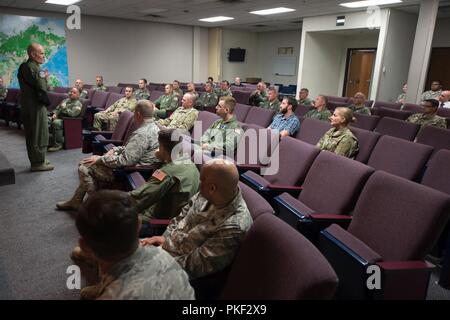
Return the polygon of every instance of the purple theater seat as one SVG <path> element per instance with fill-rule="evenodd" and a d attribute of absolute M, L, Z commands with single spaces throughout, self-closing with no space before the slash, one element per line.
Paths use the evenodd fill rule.
<path fill-rule="evenodd" d="M 408 122 L 401 120 L 388 117 L 382 117 L 379 122 L 377 126 L 374 131 L 378 132 L 383 135 L 387 135 L 406 140 L 410 141 L 414 140 L 420 127 L 420 125 Z"/>
<path fill-rule="evenodd" d="M 316 145 L 322 137 L 331 127 L 329 122 L 316 119 L 308 118 L 304 118 L 302 122 L 299 130 L 296 135 L 296 139 L 298 139 L 311 144 Z"/>
<path fill-rule="evenodd" d="M 383 135 L 378 141 L 370 156 L 367 164 L 377 170 L 382 170 L 409 180 L 417 180 L 420 176 L 431 154 L 433 149 L 432 147 L 416 143 L 393 137 L 388 135 Z"/>
<path fill-rule="evenodd" d="M 156 84 L 151 83 L 147 85 L 147 89 L 151 92 L 155 90 L 156 90 L 156 89 L 158 85 Z"/>
<path fill-rule="evenodd" d="M 15 183 L 15 173 L 14 169 L 11 165 L 7 158 L 0 152 L 0 186 L 4 185 L 13 184 Z"/>
<path fill-rule="evenodd" d="M 374 101 L 372 100 L 368 100 L 366 101 L 365 101 L 364 105 L 368 108 L 372 108 Z"/>
<path fill-rule="evenodd" d="M 332 102 L 336 104 L 347 105 L 349 102 L 349 98 L 347 97 L 328 96 L 327 96 L 328 100 L 328 102 Z"/>
<path fill-rule="evenodd" d="M 373 108 L 380 108 L 380 107 L 393 109 L 400 110 L 402 106 L 402 104 L 401 103 L 391 102 L 375 101 L 373 105 Z"/>
<path fill-rule="evenodd" d="M 322 151 L 314 161 L 310 169 L 302 186 L 302 190 L 297 200 L 288 193 L 284 193 L 274 199 L 281 219 L 285 220 L 289 224 L 303 233 L 313 241 L 316 241 L 318 231 L 326 227 L 330 217 L 336 219 L 340 219 L 343 224 L 348 224 L 349 220 L 347 216 L 338 216 L 341 215 L 349 215 L 355 204 L 361 190 L 369 177 L 374 171 L 371 167 L 350 159 L 335 154 L 327 151 Z"/>
<path fill-rule="evenodd" d="M 413 113 L 422 113 L 423 109 L 421 106 L 422 105 L 413 104 L 409 103 L 405 103 L 402 108 L 402 110 L 411 111 Z"/>
<path fill-rule="evenodd" d="M 82 104 L 82 108 L 79 116 L 75 118 L 67 117 L 63 117 L 64 141 L 64 147 L 67 151 L 69 149 L 82 148 L 83 144 L 82 123 L 85 112 L 89 103 L 89 99 L 80 99 Z"/>
<path fill-rule="evenodd" d="M 309 241 L 282 221 L 271 215 L 266 214 L 255 220 L 243 242 L 234 260 L 221 295 L 221 299 L 230 300 L 265 300 L 269 299 L 286 300 L 299 300 L 332 299 L 336 289 L 338 281 L 336 274 L 322 255 Z"/>
<path fill-rule="evenodd" d="M 245 119 L 248 114 L 248 113 L 252 107 L 246 104 L 237 103 L 235 107 L 234 112 L 235 115 L 237 120 L 242 123 Z"/>
<path fill-rule="evenodd" d="M 243 183 L 239 181 L 239 187 L 241 190 L 244 199 L 251 215 L 253 220 L 255 220 L 264 214 L 275 214 L 273 209 L 268 202 L 255 191 Z"/>
<path fill-rule="evenodd" d="M 345 103 L 333 101 L 329 101 L 326 106 L 329 110 L 333 113 L 336 108 L 339 107 L 347 107 L 351 104 L 347 103 Z"/>
<path fill-rule="evenodd" d="M 164 91 L 161 91 L 155 90 L 150 93 L 150 98 L 149 96 L 150 101 L 154 102 L 155 101 L 161 96 L 164 94 Z"/>
<path fill-rule="evenodd" d="M 322 231 L 319 242 L 319 248 L 331 264 L 339 277 L 340 283 L 337 295 L 338 299 L 425 299 L 430 276 L 433 266 L 423 260 L 439 236 L 449 218 L 450 198 L 446 195 L 430 188 L 378 170 L 368 180 L 356 204 L 352 220 L 347 231 L 335 224 Z M 378 265 L 381 279 L 380 290 L 369 290 L 367 284 L 369 273 L 367 269 L 372 265 Z"/>
<path fill-rule="evenodd" d="M 124 95 L 119 93 L 111 92 L 108 97 L 105 103 L 104 109 L 106 109 L 112 105 L 114 103 L 120 99 L 124 97 Z"/>
<path fill-rule="evenodd" d="M 248 124 L 255 124 L 260 126 L 266 128 L 270 125 L 275 114 L 275 112 L 271 110 L 257 107 L 252 107 L 249 111 L 246 117 L 244 122 Z"/>
<path fill-rule="evenodd" d="M 373 150 L 381 135 L 379 133 L 375 132 L 352 127 L 351 130 L 355 136 L 358 140 L 359 150 L 357 155 L 354 159 L 363 163 L 367 163 L 371 153 Z"/>
<path fill-rule="evenodd" d="M 390 108 L 382 107 L 378 108 L 376 108 L 373 110 L 377 112 L 374 114 L 382 118 L 384 117 L 388 117 L 402 120 L 406 120 L 409 116 L 413 114 L 413 112 L 412 111 L 404 110 L 398 110 Z"/>
<path fill-rule="evenodd" d="M 107 92 L 116 93 L 120 94 L 121 92 L 122 94 L 123 87 L 115 86 L 108 86 L 107 88 Z"/>
<path fill-rule="evenodd" d="M 96 108 L 105 109 L 106 102 L 110 94 L 111 93 L 100 91 L 94 91 L 92 96 L 90 106 L 88 107 Z"/>
<path fill-rule="evenodd" d="M 199 111 L 197 119 L 195 123 L 194 122 L 194 127 L 192 133 L 192 138 L 197 141 L 200 140 L 200 139 L 203 134 L 216 120 L 220 119 L 221 118 L 217 115 L 213 113 L 205 111 Z"/>
<path fill-rule="evenodd" d="M 69 91 L 70 89 L 71 91 L 71 87 L 55 87 L 53 91 L 55 93 L 63 93 L 67 94 Z"/>
<path fill-rule="evenodd" d="M 438 108 L 437 115 L 441 116 L 446 118 L 447 122 L 447 128 L 449 128 L 450 124 L 450 108 Z"/>
<path fill-rule="evenodd" d="M 294 110 L 295 115 L 299 118 L 303 117 L 303 116 L 314 107 L 310 106 L 299 104 L 301 105 L 298 105 L 295 111 Z"/>
<path fill-rule="evenodd" d="M 417 143 L 428 145 L 434 148 L 433 155 L 441 149 L 446 149 L 450 150 L 450 130 L 435 127 L 431 126 L 427 126 L 422 129 L 418 134 L 416 140 Z M 429 160 L 433 159 L 433 157 Z"/>
<path fill-rule="evenodd" d="M 237 103 L 246 105 L 247 104 L 249 103 L 249 98 L 251 94 L 251 92 L 247 91 L 238 90 L 234 90 L 233 89 L 232 94 L 235 99 Z"/>
<path fill-rule="evenodd" d="M 51 104 L 48 106 L 48 110 L 50 111 L 54 111 L 59 104 L 65 99 L 69 97 L 68 96 L 67 93 L 60 93 L 48 92 L 48 96 Z"/>
<path fill-rule="evenodd" d="M 375 115 L 368 115 L 356 113 L 354 113 L 354 117 L 356 118 L 356 122 L 349 124 L 353 127 L 354 127 L 366 130 L 373 131 L 376 127 L 380 119 L 380 117 Z"/>

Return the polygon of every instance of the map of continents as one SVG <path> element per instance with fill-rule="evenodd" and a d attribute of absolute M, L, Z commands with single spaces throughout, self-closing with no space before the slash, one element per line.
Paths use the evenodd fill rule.
<path fill-rule="evenodd" d="M 68 86 L 68 72 L 66 42 L 64 24 L 64 20 L 60 19 L 34 17 L 11 15 L 0 15 L 0 74 L 3 78 L 6 86 L 18 88 L 17 71 L 20 64 L 27 59 L 27 46 L 32 42 L 37 42 L 44 46 L 46 58 L 46 63 L 41 66 L 43 70 L 47 69 L 49 72 L 48 84 L 53 87 L 58 86 Z"/>

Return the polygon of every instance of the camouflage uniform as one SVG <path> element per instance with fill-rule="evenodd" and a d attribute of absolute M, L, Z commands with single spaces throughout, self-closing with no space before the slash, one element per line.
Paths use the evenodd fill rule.
<path fill-rule="evenodd" d="M 442 92 L 442 90 L 440 90 L 434 91 L 431 90 L 424 92 L 421 97 L 422 102 L 424 100 L 431 99 L 435 99 L 437 100 Z"/>
<path fill-rule="evenodd" d="M 277 99 L 276 98 L 273 102 L 266 100 L 267 101 L 260 102 L 259 107 L 260 107 L 272 110 L 276 112 L 279 112 L 281 102 Z"/>
<path fill-rule="evenodd" d="M 82 99 L 87 99 L 88 93 L 88 91 L 84 89 L 80 90 L 79 89 L 80 94 L 79 98 Z M 70 93 L 70 89 L 68 93 L 69 95 Z"/>
<path fill-rule="evenodd" d="M 159 120 L 158 123 L 159 124 L 170 129 L 181 129 L 187 131 L 191 130 L 198 116 L 199 111 L 193 108 L 186 109 L 180 106 L 169 118 Z"/>
<path fill-rule="evenodd" d="M 313 101 L 311 99 L 307 98 L 303 99 L 298 100 L 298 104 L 309 106 L 312 106 L 313 105 Z"/>
<path fill-rule="evenodd" d="M 184 206 L 186 205 L 191 197 L 198 192 L 199 184 L 199 173 L 197 168 L 193 162 L 188 158 L 181 158 L 165 164 L 153 174 L 151 178 L 142 186 L 130 192 L 130 195 L 136 200 L 136 204 L 138 211 L 141 215 L 143 221 L 146 222 L 152 218 L 165 219 L 173 218 L 179 214 Z"/>
<path fill-rule="evenodd" d="M 54 146 L 58 146 L 64 144 L 63 129 L 63 117 L 70 117 L 74 118 L 79 116 L 81 112 L 82 107 L 82 103 L 77 99 L 73 99 L 67 98 L 60 103 L 55 110 L 56 119 L 49 118 L 49 126 L 51 137 L 50 145 Z"/>
<path fill-rule="evenodd" d="M 194 300 L 195 296 L 194 291 L 190 284 L 186 273 L 170 254 L 159 247 L 149 246 L 144 247 L 138 247 L 133 254 L 115 264 L 107 273 L 102 275 L 98 289 L 96 299 L 104 300 Z"/>
<path fill-rule="evenodd" d="M 206 108 L 211 108 L 217 106 L 218 102 L 218 97 L 216 93 L 214 92 L 209 93 L 204 91 L 196 101 L 195 106 L 198 110 L 203 110 Z"/>
<path fill-rule="evenodd" d="M 266 91 L 262 91 L 260 92 L 256 90 L 252 92 L 249 98 L 249 101 L 250 105 L 259 106 L 261 102 L 265 102 L 267 99 L 267 93 Z"/>
<path fill-rule="evenodd" d="M 221 98 L 219 97 L 228 96 L 232 96 L 232 93 L 230 89 L 223 90 L 219 88 L 217 90 L 216 88 L 214 92 L 216 93 L 216 94 L 218 98 L 219 99 Z"/>
<path fill-rule="evenodd" d="M 177 109 L 178 105 L 179 99 L 178 95 L 175 93 L 173 93 L 169 95 L 161 95 L 158 99 L 154 101 L 155 106 L 159 108 L 159 110 L 155 110 L 155 115 L 159 118 L 163 119 L 167 117 L 167 112 L 172 112 Z"/>
<path fill-rule="evenodd" d="M 351 109 L 353 113 L 365 114 L 366 115 L 371 115 L 371 112 L 369 108 L 364 105 L 358 106 L 353 104 L 348 107 L 349 108 Z"/>
<path fill-rule="evenodd" d="M 165 241 L 162 247 L 175 258 L 189 275 L 190 279 L 194 279 L 218 272 L 230 265 L 233 260 L 246 233 L 252 225 L 253 221 L 240 190 L 227 206 L 220 209 L 216 208 L 198 193 L 189 200 L 189 204 L 184 207 L 179 216 L 173 219 L 164 234 Z"/>
<path fill-rule="evenodd" d="M 400 95 L 398 96 L 396 101 L 397 101 L 398 104 L 400 101 L 401 100 L 405 101 L 406 97 L 406 93 L 401 93 L 402 94 L 398 94 Z"/>
<path fill-rule="evenodd" d="M 214 122 L 205 132 L 202 136 L 200 140 L 200 144 L 208 144 L 207 151 L 211 152 L 215 152 L 219 151 L 224 154 L 235 152 L 243 132 L 235 116 L 233 116 L 230 120 L 226 121 L 219 119 Z"/>
<path fill-rule="evenodd" d="M 318 110 L 314 108 L 315 109 L 310 110 L 305 114 L 305 118 L 311 118 L 320 120 L 325 121 L 330 121 L 329 118 L 332 114 L 327 108 L 325 108 L 321 111 Z"/>
<path fill-rule="evenodd" d="M 91 89 L 95 91 L 101 91 L 105 92 L 107 91 L 107 87 L 106 86 L 102 84 L 101 86 L 97 86 L 97 85 L 92 87 Z"/>
<path fill-rule="evenodd" d="M 6 87 L 2 86 L 0 88 L 0 101 L 4 101 L 6 98 L 8 90 Z"/>
<path fill-rule="evenodd" d="M 136 100 L 149 100 L 150 94 L 149 90 L 146 88 L 142 89 L 138 89 L 134 91 L 133 95 Z"/>
<path fill-rule="evenodd" d="M 353 159 L 356 155 L 359 150 L 358 145 L 358 141 L 349 128 L 345 127 L 339 130 L 334 127 L 327 131 L 317 144 L 320 149 L 332 152 L 336 154 L 344 156 Z"/>
<path fill-rule="evenodd" d="M 113 131 L 117 124 L 119 118 L 119 114 L 124 111 L 127 110 L 134 112 L 136 105 L 137 101 L 133 98 L 128 99 L 125 97 L 120 99 L 113 104 L 105 110 L 94 114 L 94 122 L 93 126 L 98 130 L 102 130 L 102 123 L 106 123 L 107 127 L 107 130 Z M 118 114 L 112 114 L 116 112 Z"/>
<path fill-rule="evenodd" d="M 419 124 L 421 129 L 427 126 L 432 126 L 446 129 L 447 127 L 447 123 L 445 118 L 437 115 L 437 114 L 430 115 L 426 115 L 422 113 L 417 113 L 408 117 L 406 121 L 412 123 Z"/>
<path fill-rule="evenodd" d="M 180 99 L 182 98 L 184 94 L 182 90 L 180 89 L 182 88 L 177 88 L 179 89 L 175 89 L 173 90 L 175 95 L 177 95 Z"/>
<path fill-rule="evenodd" d="M 78 168 L 80 181 L 80 188 L 84 191 L 92 192 L 102 187 L 99 183 L 114 183 L 113 169 L 119 167 L 137 165 L 151 165 L 158 162 L 154 152 L 158 149 L 158 135 L 159 129 L 153 119 L 147 119 L 144 124 L 133 133 L 125 146 L 119 146 L 114 148 L 114 154 L 110 155 L 103 155 L 95 164 L 88 167 L 80 163 Z"/>

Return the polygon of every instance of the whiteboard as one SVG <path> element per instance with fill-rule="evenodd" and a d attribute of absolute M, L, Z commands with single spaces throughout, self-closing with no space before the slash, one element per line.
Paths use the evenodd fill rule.
<path fill-rule="evenodd" d="M 286 76 L 294 76 L 296 73 L 296 57 L 294 56 L 279 56 L 275 58 L 274 69 L 274 73 L 275 75 Z"/>

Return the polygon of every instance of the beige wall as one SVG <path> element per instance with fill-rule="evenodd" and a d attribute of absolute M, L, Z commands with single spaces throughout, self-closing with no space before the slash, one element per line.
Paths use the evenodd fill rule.
<path fill-rule="evenodd" d="M 221 69 L 222 65 L 222 60 L 221 62 L 222 56 L 222 28 L 209 28 L 208 31 L 208 76 L 212 76 L 215 82 L 221 79 L 222 71 Z"/>

